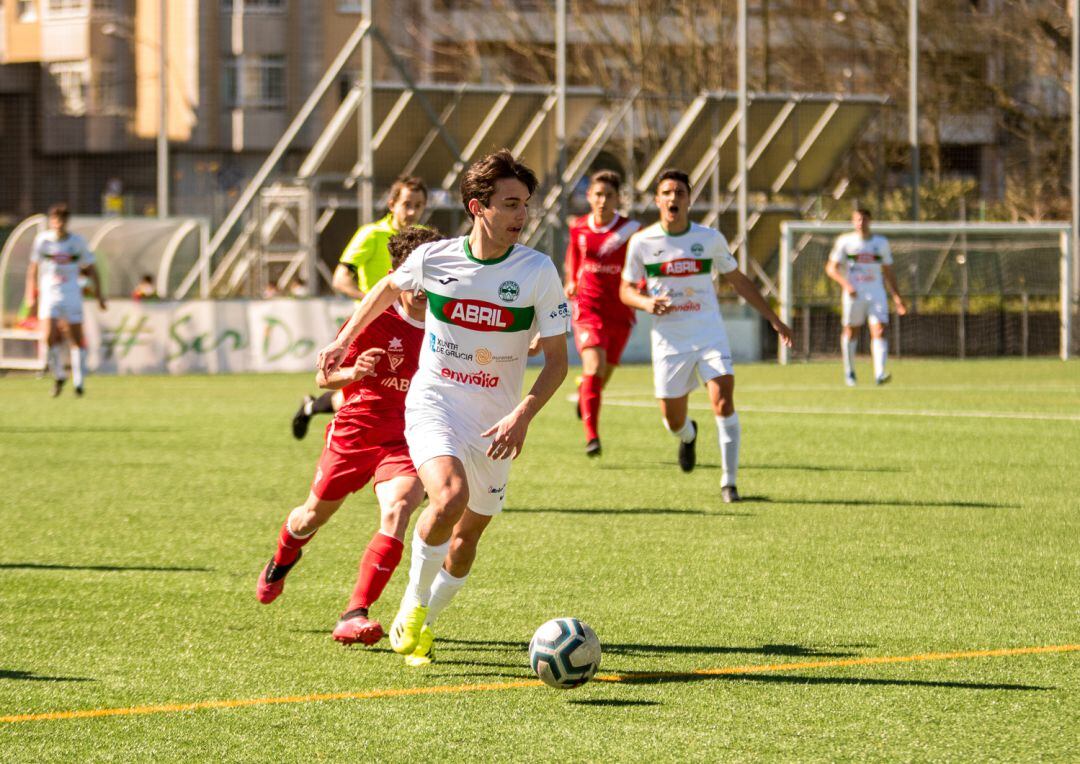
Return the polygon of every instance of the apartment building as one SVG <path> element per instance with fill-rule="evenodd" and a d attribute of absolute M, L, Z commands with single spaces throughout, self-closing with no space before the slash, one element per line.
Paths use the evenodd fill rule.
<path fill-rule="evenodd" d="M 361 16 L 359 2 L 343 0 L 0 0 L 0 171 L 16 181 L 0 191 L 0 215 L 23 217 L 57 199 L 68 199 L 79 212 L 99 212 L 109 183 L 120 187 L 129 213 L 153 212 L 155 181 L 154 143 L 159 131 L 161 28 L 160 9 L 165 8 L 171 185 L 174 212 L 220 217 L 283 131 Z M 296 148 L 298 153 L 311 141 L 335 105 L 329 102 Z"/>

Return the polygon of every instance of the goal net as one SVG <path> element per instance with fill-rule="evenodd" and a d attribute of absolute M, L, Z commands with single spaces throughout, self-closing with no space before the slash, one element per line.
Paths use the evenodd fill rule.
<path fill-rule="evenodd" d="M 1064 224 L 943 223 L 874 223 L 871 230 L 888 238 L 894 262 L 893 269 L 909 314 L 899 319 L 894 312 L 887 334 L 892 354 L 946 357 L 1056 355 L 1066 359 L 1075 350 L 1078 332 L 1072 329 L 1076 308 L 1070 273 L 1070 226 Z M 780 348 L 780 362 L 839 353 L 841 295 L 839 286 L 826 275 L 825 268 L 835 237 L 852 229 L 848 224 L 795 222 L 781 224 L 780 269 L 781 315 L 794 329 L 794 348 Z M 868 350 L 867 328 L 859 349 Z"/>

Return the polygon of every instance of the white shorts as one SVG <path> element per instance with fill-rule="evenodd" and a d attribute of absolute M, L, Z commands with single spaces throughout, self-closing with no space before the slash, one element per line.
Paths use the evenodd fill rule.
<path fill-rule="evenodd" d="M 870 323 L 883 324 L 889 323 L 889 310 L 886 295 L 882 292 L 859 292 L 853 297 L 844 292 L 842 304 L 842 325 L 847 326 L 862 326 L 869 319 Z"/>
<path fill-rule="evenodd" d="M 460 460 L 464 466 L 469 492 L 468 508 L 481 515 L 492 516 L 499 514 L 503 508 L 512 459 L 493 460 L 485 454 L 492 438 L 469 438 L 465 433 L 472 429 L 462 423 L 455 423 L 447 412 L 429 405 L 422 409 L 406 410 L 405 436 L 414 465 L 418 471 L 424 463 L 438 456 L 452 456 Z"/>
<path fill-rule="evenodd" d="M 726 335 L 708 347 L 694 351 L 676 354 L 658 354 L 655 347 L 653 353 L 653 364 L 655 397 L 659 399 L 679 398 L 688 394 L 701 384 L 720 376 L 732 375 L 734 370 L 730 348 Z"/>
<path fill-rule="evenodd" d="M 38 320 L 64 320 L 72 324 L 83 324 L 83 302 L 81 298 L 76 300 L 66 300 L 40 301 L 38 308 Z"/>

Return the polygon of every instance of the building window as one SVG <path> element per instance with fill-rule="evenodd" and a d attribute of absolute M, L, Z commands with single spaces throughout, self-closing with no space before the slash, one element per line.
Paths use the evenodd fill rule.
<path fill-rule="evenodd" d="M 225 108 L 246 108 L 279 109 L 284 108 L 286 99 L 285 55 L 271 55 L 269 56 L 255 56 L 225 57 L 224 62 L 222 80 L 222 101 Z"/>
<path fill-rule="evenodd" d="M 37 9 L 35 0 L 17 0 L 16 7 L 16 13 L 18 21 L 22 23 L 30 23 L 37 20 Z"/>
<path fill-rule="evenodd" d="M 242 12 L 282 12 L 285 8 L 285 0 L 223 0 L 221 7 L 223 12 L 231 13 L 235 11 Z"/>
<path fill-rule="evenodd" d="M 87 109 L 88 67 L 86 61 L 75 61 L 71 62 L 58 62 L 49 65 L 48 71 L 55 89 L 53 95 L 53 113 L 71 116 L 85 116 Z"/>
<path fill-rule="evenodd" d="M 88 8 L 88 0 L 48 0 L 48 9 L 51 14 L 55 14 L 85 12 Z"/>

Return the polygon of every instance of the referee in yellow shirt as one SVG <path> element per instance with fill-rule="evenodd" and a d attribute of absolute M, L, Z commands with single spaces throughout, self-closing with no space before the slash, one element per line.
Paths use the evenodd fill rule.
<path fill-rule="evenodd" d="M 391 187 L 388 202 L 389 213 L 379 220 L 360 227 L 347 245 L 333 274 L 332 285 L 335 291 L 358 301 L 392 269 L 387 243 L 391 236 L 420 220 L 427 204 L 428 190 L 423 180 L 415 176 L 400 176 Z M 310 420 L 316 414 L 332 414 L 341 407 L 342 395 L 340 391 L 328 391 L 317 397 L 306 395 L 291 422 L 294 438 L 303 439 L 308 431 Z"/>
<path fill-rule="evenodd" d="M 392 186 L 388 201 L 389 213 L 380 220 L 360 227 L 345 248 L 333 276 L 332 286 L 338 293 L 360 300 L 381 279 L 390 271 L 391 263 L 387 243 L 390 237 L 407 227 L 416 224 L 422 216 L 426 206 L 428 194 L 427 187 L 420 178 L 413 176 L 400 176 Z"/>

